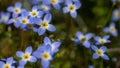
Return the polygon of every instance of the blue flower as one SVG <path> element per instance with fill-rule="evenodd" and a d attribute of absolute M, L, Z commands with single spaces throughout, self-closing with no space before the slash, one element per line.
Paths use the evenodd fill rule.
<path fill-rule="evenodd" d="M 45 33 L 46 29 L 49 31 L 53 32 L 57 29 L 53 26 L 55 25 L 49 24 L 51 20 L 52 17 L 51 14 L 46 14 L 43 20 L 38 19 L 38 22 L 36 22 L 37 25 L 41 25 L 40 26 L 38 30 L 38 34 L 41 35 L 43 35 Z"/>
<path fill-rule="evenodd" d="M 32 9 L 33 10 L 29 12 L 30 17 L 34 17 L 41 18 L 42 17 L 44 13 L 42 11 L 38 10 L 38 6 L 33 6 Z"/>
<path fill-rule="evenodd" d="M 50 7 L 49 5 L 44 5 L 44 4 L 40 6 L 40 9 L 45 13 L 51 13 L 49 12 L 51 8 Z"/>
<path fill-rule="evenodd" d="M 55 9 L 59 10 L 60 8 L 60 4 L 58 4 L 64 1 L 62 0 L 43 0 L 43 4 L 47 5 L 45 4 L 49 5 L 52 4 Z"/>
<path fill-rule="evenodd" d="M 18 17 L 14 17 L 14 15 L 12 18 L 8 20 L 7 24 L 12 24 L 12 22 L 17 29 L 20 25 L 20 20 L 19 22 Z"/>
<path fill-rule="evenodd" d="M 21 58 L 20 62 L 20 66 L 24 66 L 27 62 L 27 61 L 32 62 L 36 62 L 37 61 L 36 57 L 35 57 L 31 55 L 32 53 L 32 47 L 30 46 L 26 48 L 25 53 L 21 52 L 22 51 L 17 51 L 16 54 L 17 57 Z"/>
<path fill-rule="evenodd" d="M 119 18 L 120 20 L 120 8 L 118 9 L 113 10 L 112 16 L 112 20 L 117 21 Z"/>
<path fill-rule="evenodd" d="M 0 61 L 0 68 L 16 68 L 12 65 L 13 63 L 13 57 L 9 57 L 11 58 L 7 58 L 6 63 Z"/>
<path fill-rule="evenodd" d="M 18 18 L 20 25 L 21 28 L 25 28 L 27 25 L 28 24 L 30 23 L 29 16 L 28 18 L 29 13 L 26 11 L 24 12 L 22 12 L 20 17 Z"/>
<path fill-rule="evenodd" d="M 54 59 L 52 57 L 51 51 L 51 47 L 48 45 L 43 45 L 39 47 L 33 54 L 35 56 L 40 59 L 41 59 L 41 62 L 42 68 L 49 68 L 50 62 L 50 60 Z"/>
<path fill-rule="evenodd" d="M 106 46 L 103 46 L 98 49 L 97 47 L 93 45 L 92 47 L 91 45 L 92 50 L 96 51 L 95 52 L 93 55 L 93 59 L 97 59 L 97 58 L 101 57 L 106 60 L 109 60 L 109 57 L 105 54 L 104 54 L 107 50 Z"/>
<path fill-rule="evenodd" d="M 16 2 L 14 6 L 15 7 L 11 6 L 6 9 L 10 12 L 13 12 L 13 16 L 17 16 L 22 12 L 26 10 L 22 9 L 21 10 L 22 5 L 21 2 Z"/>
<path fill-rule="evenodd" d="M 92 65 L 89 65 L 88 68 L 96 68 Z"/>
<path fill-rule="evenodd" d="M 93 36 L 93 34 L 91 33 L 89 33 L 85 35 L 84 34 L 80 32 L 76 32 L 76 35 L 77 39 L 75 40 L 77 40 L 81 43 L 87 48 L 91 47 L 90 46 L 90 42 L 89 41 Z"/>
<path fill-rule="evenodd" d="M 102 38 L 98 36 L 94 37 L 95 41 L 97 41 L 96 44 L 98 45 L 102 44 L 109 43 L 112 41 L 108 40 L 110 37 L 111 36 L 107 35 Z"/>
<path fill-rule="evenodd" d="M 77 2 L 73 3 L 72 0 L 66 0 L 66 2 L 65 2 L 67 6 L 63 8 L 63 13 L 67 13 L 70 12 L 70 15 L 73 17 L 71 18 L 76 18 L 77 16 L 77 11 L 75 11 L 81 7 L 81 4 Z"/>
<path fill-rule="evenodd" d="M 8 13 L 2 12 L 0 14 L 0 23 L 2 23 L 2 22 L 6 24 L 7 24 L 10 17 L 10 13 L 6 12 Z"/>
<path fill-rule="evenodd" d="M 118 32 L 116 28 L 115 29 L 115 24 L 113 22 L 108 26 L 110 27 L 105 27 L 104 30 L 104 32 L 109 33 L 110 33 L 114 36 L 116 36 L 114 37 L 118 36 Z"/>
<path fill-rule="evenodd" d="M 113 2 L 120 2 L 120 0 L 110 0 Z"/>
<path fill-rule="evenodd" d="M 51 50 L 52 54 L 54 54 L 59 51 L 58 47 L 59 48 L 61 44 L 61 42 L 51 42 L 50 38 L 49 37 L 45 37 L 44 39 L 44 43 L 42 44 L 46 45 L 50 45 L 51 46 Z"/>

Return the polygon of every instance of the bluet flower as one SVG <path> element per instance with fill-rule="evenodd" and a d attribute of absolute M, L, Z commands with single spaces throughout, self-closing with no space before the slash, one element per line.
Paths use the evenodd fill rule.
<path fill-rule="evenodd" d="M 71 18 L 76 18 L 77 16 L 77 11 L 75 11 L 81 7 L 81 4 L 77 2 L 73 3 L 72 0 L 66 0 L 66 2 L 65 2 L 67 6 L 66 5 L 63 9 L 63 13 L 67 13 L 70 12 L 70 15 L 73 17 Z"/>
<path fill-rule="evenodd" d="M 118 36 L 118 32 L 116 28 L 115 29 L 115 25 L 112 21 L 112 23 L 110 23 L 109 27 L 105 27 L 104 30 L 104 32 L 109 33 L 110 33 L 114 36 L 116 36 L 114 37 Z"/>
<path fill-rule="evenodd" d="M 76 32 L 76 35 L 77 39 L 75 40 L 77 40 L 81 43 L 87 48 L 91 47 L 90 46 L 90 42 L 89 41 L 93 36 L 93 34 L 91 33 L 85 34 L 85 35 L 81 32 Z"/>
<path fill-rule="evenodd" d="M 20 62 L 20 66 L 24 66 L 28 61 L 31 62 L 36 62 L 37 61 L 36 57 L 35 57 L 31 55 L 32 53 L 32 47 L 30 46 L 26 48 L 25 53 L 21 51 L 17 51 L 16 54 L 17 57 L 21 58 Z"/>
<path fill-rule="evenodd" d="M 0 61 L 0 68 L 16 68 L 12 65 L 13 63 L 13 57 L 9 57 L 11 58 L 7 58 L 6 63 Z"/>
<path fill-rule="evenodd" d="M 109 60 L 109 57 L 105 54 L 104 54 L 107 50 L 106 46 L 103 46 L 98 49 L 96 46 L 92 45 L 91 47 L 93 51 L 94 49 L 95 53 L 93 55 L 93 59 L 97 59 L 97 58 L 101 57 L 106 60 Z"/>
<path fill-rule="evenodd" d="M 108 40 L 110 37 L 111 36 L 107 35 L 102 38 L 98 36 L 94 37 L 95 41 L 97 41 L 96 44 L 98 45 L 102 44 L 109 43 L 112 41 Z"/>
<path fill-rule="evenodd" d="M 2 23 L 2 22 L 6 24 L 7 24 L 8 21 L 10 17 L 10 13 L 6 12 L 5 14 L 5 12 L 1 12 L 0 15 L 0 23 Z"/>

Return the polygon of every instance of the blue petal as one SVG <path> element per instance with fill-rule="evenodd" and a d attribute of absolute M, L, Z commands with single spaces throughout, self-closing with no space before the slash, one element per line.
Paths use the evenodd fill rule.
<path fill-rule="evenodd" d="M 38 34 L 41 35 L 43 35 L 45 33 L 46 29 L 39 28 L 38 30 Z"/>
<path fill-rule="evenodd" d="M 102 46 L 101 48 L 100 46 L 100 50 L 102 50 L 104 52 L 108 51 L 107 50 L 106 46 Z"/>
<path fill-rule="evenodd" d="M 94 50 L 95 51 L 99 49 L 95 46 L 93 45 L 91 46 L 92 50 Z"/>
<path fill-rule="evenodd" d="M 47 30 L 52 32 L 56 31 L 56 29 L 54 25 L 49 24 L 48 28 L 47 29 Z"/>
<path fill-rule="evenodd" d="M 88 41 L 84 42 L 83 44 L 86 48 L 90 48 L 90 42 Z"/>
<path fill-rule="evenodd" d="M 41 60 L 42 68 L 49 68 L 50 62 L 45 60 Z"/>
<path fill-rule="evenodd" d="M 48 45 L 51 45 L 51 41 L 49 37 L 45 37 L 44 40 L 44 44 L 46 45 L 50 44 Z"/>
<path fill-rule="evenodd" d="M 75 5 L 74 3 L 76 9 L 79 9 L 81 6 L 81 4 L 78 0 L 76 3 L 75 1 Z"/>
<path fill-rule="evenodd" d="M 36 62 L 37 61 L 36 57 L 32 56 L 31 57 L 29 61 L 32 62 Z"/>
<path fill-rule="evenodd" d="M 15 13 L 12 14 L 13 17 L 17 17 L 19 15 Z"/>
<path fill-rule="evenodd" d="M 17 57 L 22 57 L 24 53 L 20 51 L 17 51 L 16 54 Z"/>
<path fill-rule="evenodd" d="M 104 58 L 102 59 L 109 60 L 109 57 L 105 54 L 102 56 L 100 57 Z"/>
<path fill-rule="evenodd" d="M 5 63 L 0 61 L 0 68 L 4 68 L 3 67 Z"/>
<path fill-rule="evenodd" d="M 15 25 L 14 26 L 17 28 L 21 25 L 19 24 L 21 23 L 17 22 L 13 24 Z"/>
<path fill-rule="evenodd" d="M 110 23 L 110 27 L 114 27 L 116 25 L 113 23 L 114 22 Z"/>
<path fill-rule="evenodd" d="M 65 4 L 66 2 L 66 5 L 71 5 L 72 4 L 72 0 L 66 0 Z"/>
<path fill-rule="evenodd" d="M 110 37 L 111 36 L 107 35 L 102 38 L 106 39 L 109 39 Z"/>
<path fill-rule="evenodd" d="M 88 68 L 94 68 L 94 66 L 93 65 L 89 65 Z"/>
<path fill-rule="evenodd" d="M 97 36 L 93 38 L 97 41 L 98 41 L 102 38 L 98 36 Z"/>
<path fill-rule="evenodd" d="M 83 33 L 81 32 L 76 32 L 76 36 L 79 38 L 81 37 L 79 36 L 83 36 Z"/>
<path fill-rule="evenodd" d="M 11 6 L 7 8 L 7 11 L 12 12 L 13 12 L 14 7 Z"/>
<path fill-rule="evenodd" d="M 30 46 L 26 48 L 25 53 L 30 54 L 32 53 L 32 47 Z"/>
<path fill-rule="evenodd" d="M 109 32 L 109 28 L 107 26 L 105 29 L 104 27 L 104 32 L 107 32 L 105 33 Z"/>
<path fill-rule="evenodd" d="M 99 58 L 99 57 L 95 52 L 93 55 L 93 59 L 95 59 Z"/>
<path fill-rule="evenodd" d="M 93 34 L 91 33 L 89 33 L 85 35 L 87 40 L 91 39 L 93 36 Z"/>
<path fill-rule="evenodd" d="M 33 56 L 38 57 L 36 58 L 41 58 L 42 51 L 36 50 L 37 51 L 33 52 Z"/>
<path fill-rule="evenodd" d="M 78 39 L 73 40 L 74 42 L 74 44 L 80 44 L 80 40 Z"/>
<path fill-rule="evenodd" d="M 11 19 L 6 23 L 9 24 L 13 23 L 13 19 Z"/>
<path fill-rule="evenodd" d="M 32 10 L 37 10 L 38 9 L 38 5 L 37 7 L 36 5 L 32 7 Z"/>
<path fill-rule="evenodd" d="M 38 17 L 41 18 L 43 16 L 44 12 L 42 11 L 37 11 L 39 12 Z"/>
<path fill-rule="evenodd" d="M 68 13 L 69 12 L 68 7 L 64 7 L 63 9 L 63 13 Z"/>
<path fill-rule="evenodd" d="M 58 4 L 56 4 L 52 6 L 54 7 L 54 8 L 58 10 L 60 9 L 60 5 Z"/>
<path fill-rule="evenodd" d="M 117 30 L 111 34 L 116 37 L 117 35 L 118 37 L 118 34 Z"/>
<path fill-rule="evenodd" d="M 28 61 L 20 60 L 19 64 L 20 66 L 24 66 L 27 62 Z"/>
<path fill-rule="evenodd" d="M 12 65 L 13 61 L 13 57 L 10 57 L 9 59 L 8 57 L 6 63 Z"/>
<path fill-rule="evenodd" d="M 44 18 L 44 21 L 47 21 L 49 24 L 52 18 L 52 15 L 50 14 L 46 14 Z"/>
<path fill-rule="evenodd" d="M 13 66 L 11 66 L 11 68 L 16 68 Z"/>
<path fill-rule="evenodd" d="M 73 17 L 71 18 L 76 18 L 77 16 L 77 12 L 75 11 L 71 12 L 70 11 L 70 15 Z"/>
<path fill-rule="evenodd" d="M 16 2 L 15 5 L 15 7 L 19 8 L 23 7 L 22 6 L 21 2 Z"/>
<path fill-rule="evenodd" d="M 54 48 L 58 48 L 61 44 L 61 42 L 53 42 L 51 46 Z"/>

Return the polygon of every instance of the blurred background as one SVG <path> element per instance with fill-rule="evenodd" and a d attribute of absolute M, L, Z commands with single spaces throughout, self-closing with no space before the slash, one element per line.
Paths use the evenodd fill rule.
<path fill-rule="evenodd" d="M 51 63 L 50 67 L 53 68 L 88 68 L 89 65 L 93 65 L 96 68 L 120 68 L 120 35 L 119 37 L 120 29 L 120 20 L 112 21 L 112 16 L 113 12 L 115 9 L 119 9 L 120 5 L 120 2 L 118 1 L 104 0 L 80 0 L 80 1 L 82 5 L 80 9 L 78 10 L 77 11 L 78 14 L 76 19 L 74 19 L 68 14 L 64 14 L 63 15 L 62 10 L 57 11 L 59 10 L 52 9 L 51 12 L 53 18 L 51 23 L 55 26 L 57 30 L 54 32 L 49 32 L 47 31 L 44 35 L 40 36 L 36 33 L 31 30 L 25 31 L 21 29 L 17 28 L 14 27 L 13 24 L 9 25 L 6 25 L 3 23 L 0 24 L 0 58 L 6 58 L 12 56 L 17 60 L 20 59 L 15 56 L 16 51 L 20 50 L 23 51 L 25 50 L 27 46 L 31 45 L 32 46 L 34 50 L 43 43 L 43 38 L 46 36 L 50 37 L 52 40 L 53 41 L 62 41 L 62 45 L 60 46 L 60 50 L 54 57 L 54 59 Z M 107 54 L 110 58 L 110 60 L 108 61 L 106 61 L 100 58 L 95 60 L 92 57 L 93 51 L 90 51 L 92 50 L 86 48 L 80 44 L 81 45 L 76 45 L 73 43 L 73 39 L 76 38 L 75 35 L 76 32 L 79 31 L 86 33 L 92 32 L 95 36 L 100 36 L 109 35 L 103 32 L 104 27 L 108 27 L 111 22 L 115 22 L 117 30 L 119 32 L 117 37 L 114 37 L 111 35 L 110 39 L 112 42 L 104 45 L 108 48 Z M 10 6 L 14 6 L 15 3 L 19 1 L 22 2 L 24 8 L 30 11 L 33 5 L 31 2 L 31 0 L 0 0 L 0 11 L 8 12 L 7 11 L 6 9 Z M 29 63 L 24 67 L 27 68 L 41 68 L 40 61 L 39 61 L 35 63 Z"/>

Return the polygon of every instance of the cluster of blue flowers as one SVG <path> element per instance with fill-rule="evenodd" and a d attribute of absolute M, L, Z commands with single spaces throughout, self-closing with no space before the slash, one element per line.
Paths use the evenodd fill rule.
<path fill-rule="evenodd" d="M 36 59 L 41 59 L 41 64 L 43 68 L 49 68 L 50 64 L 50 61 L 52 61 L 54 56 L 59 50 L 58 48 L 59 48 L 61 44 L 60 40 L 59 42 L 52 42 L 49 37 L 45 37 L 44 39 L 44 43 L 35 50 L 33 53 L 32 48 L 33 47 L 29 46 L 25 49 L 25 52 L 19 51 L 16 52 L 16 56 L 20 58 L 20 61 L 18 61 L 20 62 L 14 61 L 13 57 L 10 57 L 6 59 L 2 59 L 5 61 L 3 62 L 4 61 L 0 61 L 0 68 L 24 68 L 25 64 L 27 64 L 27 62 L 35 62 L 38 60 Z M 15 66 L 16 63 L 16 65 L 19 63 L 19 65 L 18 66 Z"/>
<path fill-rule="evenodd" d="M 9 12 L 0 12 L 0 23 L 9 24 L 13 24 L 16 28 L 20 28 L 24 30 L 30 30 L 30 29 L 34 31 L 35 33 L 36 31 L 39 35 L 43 35 L 46 31 L 47 30 L 51 32 L 57 31 L 56 30 L 56 29 L 54 25 L 50 24 L 52 17 L 51 13 L 50 12 L 51 9 L 54 8 L 57 10 L 60 10 L 61 8 L 60 4 L 63 3 L 65 7 L 64 6 L 62 10 L 64 14 L 65 13 L 71 13 L 69 14 L 73 17 L 71 18 L 76 18 L 77 16 L 77 11 L 75 11 L 81 7 L 81 2 L 80 4 L 79 0 L 64 0 L 66 1 L 62 0 L 44 0 L 39 2 L 43 4 L 39 5 L 37 5 L 37 4 L 33 6 L 31 11 L 29 10 L 25 10 L 27 9 L 22 8 L 22 6 L 21 2 L 16 2 L 14 6 L 11 6 L 7 8 L 7 11 Z M 35 0 L 33 0 L 33 3 L 37 1 Z"/>

